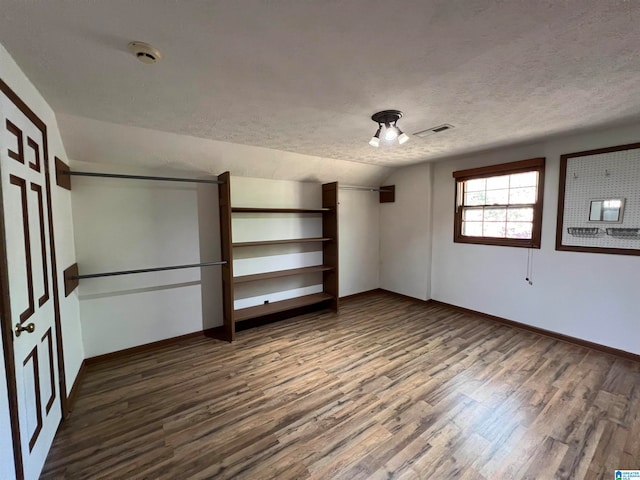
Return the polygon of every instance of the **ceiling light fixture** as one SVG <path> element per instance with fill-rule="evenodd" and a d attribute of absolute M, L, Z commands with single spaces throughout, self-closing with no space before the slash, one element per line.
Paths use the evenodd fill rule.
<path fill-rule="evenodd" d="M 402 132 L 397 126 L 397 121 L 403 116 L 403 112 L 396 110 L 385 110 L 372 115 L 371 119 L 378 124 L 378 129 L 369 142 L 370 145 L 374 147 L 379 147 L 380 143 L 380 135 L 384 125 L 384 133 L 383 138 L 388 143 L 396 141 L 400 144 L 403 144 L 409 140 L 409 136 Z"/>

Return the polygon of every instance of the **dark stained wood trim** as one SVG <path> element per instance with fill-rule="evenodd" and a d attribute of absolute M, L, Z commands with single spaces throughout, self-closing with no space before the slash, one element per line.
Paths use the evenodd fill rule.
<path fill-rule="evenodd" d="M 560 161 L 559 179 L 557 212 L 556 233 L 556 250 L 562 250 L 562 234 L 564 219 L 564 205 L 566 182 L 567 156 L 561 154 Z"/>
<path fill-rule="evenodd" d="M 25 367 L 31 359 L 33 364 L 34 384 L 34 391 L 36 406 L 37 425 L 29 441 L 29 451 L 31 452 L 35 444 L 42 429 L 43 424 L 42 417 L 41 390 L 40 385 L 38 351 L 38 347 L 37 344 L 23 362 L 23 367 Z"/>
<path fill-rule="evenodd" d="M 67 297 L 78 287 L 79 283 L 79 278 L 72 278 L 79 275 L 78 263 L 74 263 L 74 264 L 65 269 L 63 273 L 65 294 L 65 297 Z"/>
<path fill-rule="evenodd" d="M 620 249 L 616 248 L 596 247 L 572 246 L 561 245 L 559 248 L 555 249 L 559 251 L 576 252 L 591 253 L 608 254 L 625 255 L 632 256 L 640 256 L 640 249 Z"/>
<path fill-rule="evenodd" d="M 329 210 L 323 214 L 322 221 L 322 236 L 330 239 L 322 244 L 323 260 L 323 265 L 333 267 L 332 270 L 327 270 L 323 272 L 323 291 L 332 297 L 330 304 L 331 309 L 336 313 L 339 308 L 339 234 L 338 209 L 339 205 L 338 200 L 338 182 L 330 182 L 322 185 L 322 207 Z"/>
<path fill-rule="evenodd" d="M 224 340 L 231 342 L 235 339 L 234 303 L 233 262 L 233 254 L 231 228 L 232 219 L 230 173 L 226 172 L 218 176 L 218 180 L 225 182 L 218 185 L 218 195 L 220 231 L 221 259 L 226 262 L 221 268 L 222 286 Z"/>
<path fill-rule="evenodd" d="M 26 310 L 20 314 L 20 323 L 24 323 L 32 316 L 35 311 L 33 277 L 31 247 L 27 194 L 26 181 L 18 176 L 10 175 L 10 184 L 20 187 L 21 194 L 23 230 L 25 254 L 25 262 L 28 297 L 29 304 Z"/>
<path fill-rule="evenodd" d="M 66 409 L 67 397 L 65 370 L 64 350 L 60 309 L 60 297 L 57 271 L 57 255 L 55 245 L 55 241 L 51 187 L 51 180 L 48 149 L 48 137 L 46 125 L 30 110 L 24 113 L 36 124 L 39 122 L 43 136 L 43 158 L 46 183 L 46 198 L 48 218 L 49 238 L 51 260 L 55 324 L 57 353 L 58 376 L 60 385 L 61 399 L 61 416 L 63 417 Z M 29 111 L 37 120 L 37 122 L 29 115 Z"/>
<path fill-rule="evenodd" d="M 290 208 L 269 208 L 247 207 L 232 207 L 231 209 L 232 213 L 322 213 L 328 210 L 324 208 L 318 209 L 312 209 Z"/>
<path fill-rule="evenodd" d="M 570 158 L 580 157 L 634 149 L 640 149 L 640 143 L 629 144 L 598 149 L 561 155 L 560 160 L 560 172 L 559 177 L 557 217 L 556 230 L 556 251 L 566 251 L 588 253 L 610 254 L 640 256 L 640 249 L 630 249 L 599 247 L 573 246 L 562 244 L 562 239 L 564 227 L 564 211 L 567 163 Z"/>
<path fill-rule="evenodd" d="M 531 159 L 454 172 L 453 175 L 456 179 L 454 211 L 454 243 L 459 243 L 526 248 L 541 248 L 542 215 L 543 211 L 545 156 Z M 538 178 L 537 197 L 534 206 L 534 213 L 532 239 L 517 239 L 482 237 L 472 237 L 462 235 L 462 218 L 463 210 L 458 204 L 459 197 L 464 195 L 464 192 L 458 192 L 458 188 L 467 179 L 488 177 L 503 174 L 513 174 L 527 171 L 538 171 Z M 477 176 L 469 173 L 469 172 L 478 172 Z"/>
<path fill-rule="evenodd" d="M 506 325 L 549 337 L 569 343 L 630 360 L 640 362 L 640 355 L 574 337 L 511 320 L 489 314 L 435 300 L 430 300 L 429 303 L 450 308 L 462 312 L 478 316 L 501 323 Z"/>
<path fill-rule="evenodd" d="M 474 178 L 484 178 L 509 173 L 509 174 L 533 170 L 539 168 L 544 168 L 545 162 L 545 157 L 539 157 L 535 158 L 481 167 L 457 171 L 453 171 L 452 176 L 458 181 L 462 181 Z"/>
<path fill-rule="evenodd" d="M 47 250 L 45 228 L 44 208 L 43 201 L 42 186 L 31 182 L 31 190 L 36 192 L 38 198 L 39 220 L 41 244 L 41 251 L 43 271 L 43 294 L 39 299 L 39 306 L 44 305 L 49 299 L 49 282 L 48 271 Z"/>
<path fill-rule="evenodd" d="M 41 172 L 41 167 L 40 156 L 39 145 L 31 138 L 27 136 L 27 143 L 30 148 L 34 151 L 35 162 L 29 162 L 29 167 L 37 172 Z"/>
<path fill-rule="evenodd" d="M 379 203 L 395 203 L 395 185 L 388 185 L 380 187 L 381 191 L 379 193 Z"/>
<path fill-rule="evenodd" d="M 41 338 L 41 342 L 47 340 L 49 363 L 50 382 L 51 388 L 51 394 L 48 400 L 45 409 L 47 415 L 52 407 L 56 397 L 55 371 L 55 367 L 53 353 L 53 344 L 52 331 L 51 326 Z"/>
<path fill-rule="evenodd" d="M 334 239 L 327 237 L 316 237 L 312 238 L 303 238 L 291 239 L 273 240 L 257 241 L 241 242 L 233 243 L 232 247 L 236 248 L 241 247 L 250 247 L 259 246 L 276 245 L 283 244 L 304 243 L 329 242 Z"/>
<path fill-rule="evenodd" d="M 156 349 L 175 344 L 188 339 L 205 336 L 210 338 L 211 331 L 216 329 L 207 329 L 186 334 L 132 347 L 117 351 L 91 357 L 85 359 L 83 365 L 87 367 L 110 360 L 138 354 L 142 352 L 152 351 Z"/>
<path fill-rule="evenodd" d="M 23 133 L 21 129 L 14 124 L 7 118 L 6 121 L 6 129 L 10 132 L 16 136 L 17 140 L 18 148 L 18 153 L 8 149 L 8 156 L 13 159 L 19 162 L 24 164 L 24 154 Z"/>
<path fill-rule="evenodd" d="M 534 217 L 532 233 L 532 237 L 533 243 L 532 248 L 541 249 L 542 230 L 544 201 L 545 171 L 545 158 L 542 158 L 542 166 L 538 171 L 538 182 L 536 204 L 534 211 Z"/>
<path fill-rule="evenodd" d="M 71 182 L 70 167 L 64 162 L 57 157 L 55 158 L 56 184 L 64 189 L 71 190 Z"/>
<path fill-rule="evenodd" d="M 301 275 L 312 273 L 320 272 L 333 269 L 333 267 L 324 265 L 318 265 L 314 266 L 304 267 L 285 270 L 272 271 L 256 274 L 236 276 L 233 279 L 234 284 L 258 281 L 274 278 L 279 278 L 288 276 Z"/>
<path fill-rule="evenodd" d="M 0 78 L 0 89 L 14 104 L 42 133 L 43 147 L 42 161 L 44 165 L 45 179 L 45 186 L 48 216 L 49 240 L 51 255 L 53 294 L 57 352 L 58 377 L 60 386 L 61 398 L 61 414 L 64 415 L 67 400 L 66 391 L 66 384 L 64 368 L 64 350 L 62 336 L 57 268 L 51 192 L 51 181 L 49 164 L 48 141 L 47 126 L 40 118 L 4 81 Z M 18 474 L 20 480 L 24 475 L 22 467 L 21 448 L 13 450 L 20 455 Z M 9 322 L 10 339 L 12 340 L 12 326 Z M 16 410 L 17 408 L 17 395 L 14 388 L 13 392 L 16 396 Z M 6 321 L 12 322 L 9 315 Z M 16 431 L 19 438 L 19 427 Z M 16 416 L 16 427 L 18 425 Z"/>
<path fill-rule="evenodd" d="M 66 419 L 71 413 L 72 411 L 78 396 L 78 393 L 86 372 L 86 362 L 87 361 L 83 360 L 80 367 L 68 396 L 67 406 L 65 412 L 64 418 Z"/>
<path fill-rule="evenodd" d="M 6 253 L 6 244 L 4 220 L 4 215 L 0 213 L 0 331 L 2 338 L 8 396 L 9 416 L 10 420 L 15 472 L 18 480 L 24 480 L 18 409 L 15 360 L 14 355 L 13 320 L 11 314 L 7 258 Z M 0 212 L 4 212 L 3 199 L 1 192 L 2 188 L 0 185 Z M 3 85 L 2 79 L 0 80 L 0 89 Z"/>
<path fill-rule="evenodd" d="M 614 146 L 597 149 L 595 149 L 567 154 L 563 154 L 561 157 L 569 158 L 586 156 L 609 153 L 626 150 L 636 149 L 640 149 L 640 142 L 629 144 Z"/>

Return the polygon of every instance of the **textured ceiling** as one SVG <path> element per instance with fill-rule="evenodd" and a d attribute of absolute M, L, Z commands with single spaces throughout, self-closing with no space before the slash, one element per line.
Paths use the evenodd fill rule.
<path fill-rule="evenodd" d="M 509 144 L 533 141 L 541 137 L 636 120 L 640 115 L 640 2 L 633 0 L 417 0 L 290 0 L 194 1 L 154 0 L 62 1 L 0 0 L 0 40 L 57 112 L 108 122 L 322 157 L 381 165 L 396 166 Z M 444 123 L 454 124 L 456 129 L 398 146 L 375 149 L 366 144 L 376 128 L 369 115 L 390 107 L 406 112 L 399 126 L 409 134 Z M 150 41 L 164 53 L 164 60 L 152 66 L 135 61 L 125 47 L 130 40 Z"/>

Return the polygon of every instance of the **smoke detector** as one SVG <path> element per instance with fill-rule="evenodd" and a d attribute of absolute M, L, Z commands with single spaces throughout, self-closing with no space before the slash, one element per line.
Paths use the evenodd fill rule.
<path fill-rule="evenodd" d="M 162 59 L 162 54 L 158 49 L 147 43 L 137 41 L 133 41 L 128 44 L 128 48 L 135 57 L 142 62 L 146 64 L 152 64 L 157 62 Z"/>

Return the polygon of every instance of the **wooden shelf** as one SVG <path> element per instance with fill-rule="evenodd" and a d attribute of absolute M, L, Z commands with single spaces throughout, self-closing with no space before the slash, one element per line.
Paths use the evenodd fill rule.
<path fill-rule="evenodd" d="M 289 208 L 265 208 L 243 207 L 232 207 L 231 210 L 234 213 L 322 213 L 326 212 L 330 210 L 329 208 L 307 209 Z"/>
<path fill-rule="evenodd" d="M 228 341 L 233 341 L 235 337 L 236 322 L 274 315 L 283 318 L 306 311 L 328 308 L 337 313 L 339 304 L 338 207 L 338 182 L 326 183 L 322 185 L 321 208 L 233 207 L 231 203 L 231 179 L 229 171 L 219 175 L 218 200 L 220 227 L 222 260 L 226 262 L 221 268 L 222 282 L 223 324 L 220 336 Z M 320 237 L 232 242 L 232 215 L 244 213 L 267 214 L 294 214 L 291 218 L 303 220 L 302 216 L 295 217 L 295 214 L 317 214 L 322 226 L 322 233 L 316 232 Z M 322 253 L 321 265 L 316 265 L 234 277 L 233 266 L 234 248 L 243 247 L 256 247 L 272 245 L 301 244 L 318 243 L 310 248 L 315 251 Z M 322 271 L 322 293 L 313 294 L 237 310 L 234 309 L 235 289 L 237 284 Z M 258 215 L 246 217 L 247 221 L 265 218 Z M 268 282 L 255 285 L 260 288 L 268 287 Z M 260 254 L 259 249 L 253 253 Z M 286 236 L 284 232 L 280 234 Z"/>
<path fill-rule="evenodd" d="M 299 243 L 322 242 L 326 242 L 332 240 L 331 238 L 319 237 L 315 238 L 303 238 L 295 239 L 273 240 L 260 241 L 244 242 L 233 243 L 232 246 L 235 247 L 247 247 L 256 246 L 271 245 L 286 244 Z"/>
<path fill-rule="evenodd" d="M 334 300 L 333 296 L 326 293 L 316 293 L 313 294 L 256 306 L 240 309 L 234 311 L 234 321 L 238 322 L 260 317 L 271 314 L 312 305 L 326 301 Z"/>
<path fill-rule="evenodd" d="M 318 265 L 316 266 L 312 266 L 285 270 L 275 271 L 234 277 L 234 283 L 242 283 L 261 280 L 310 273 L 319 272 L 329 270 L 333 270 L 332 266 Z"/>

